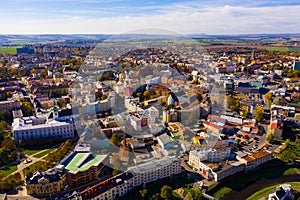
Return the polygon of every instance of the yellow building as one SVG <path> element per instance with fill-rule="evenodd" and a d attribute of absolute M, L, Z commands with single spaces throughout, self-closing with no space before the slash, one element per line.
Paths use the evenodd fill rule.
<path fill-rule="evenodd" d="M 45 172 L 35 172 L 33 176 L 31 177 L 27 177 L 25 183 L 27 189 L 27 193 L 28 195 L 35 194 L 39 195 L 44 194 L 49 194 L 59 192 L 63 190 L 66 184 L 66 176 L 62 170 L 54 168 L 53 168 L 51 169 L 50 169 Z"/>

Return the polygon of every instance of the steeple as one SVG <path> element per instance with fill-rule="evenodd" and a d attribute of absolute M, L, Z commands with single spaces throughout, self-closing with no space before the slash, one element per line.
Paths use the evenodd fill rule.
<path fill-rule="evenodd" d="M 251 56 L 251 61 L 255 60 L 254 54 L 254 50 L 253 49 Z"/>
<path fill-rule="evenodd" d="M 54 99 L 53 105 L 54 103 L 53 110 L 53 115 L 54 119 L 58 118 L 58 113 L 59 109 L 57 105 L 56 99 Z"/>

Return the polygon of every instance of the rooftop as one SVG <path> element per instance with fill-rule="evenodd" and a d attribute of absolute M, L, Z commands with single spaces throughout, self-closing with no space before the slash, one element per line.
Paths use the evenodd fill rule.
<path fill-rule="evenodd" d="M 99 164 L 105 159 L 107 155 L 98 155 L 94 156 L 94 155 L 88 152 L 80 152 L 76 154 L 70 162 L 66 163 L 65 168 L 66 169 L 70 171 L 75 173 L 87 170 L 88 169 L 93 166 L 95 166 Z"/>

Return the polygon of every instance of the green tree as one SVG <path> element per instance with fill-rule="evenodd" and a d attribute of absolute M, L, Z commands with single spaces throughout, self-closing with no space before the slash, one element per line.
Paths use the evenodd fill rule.
<path fill-rule="evenodd" d="M 267 136 L 266 140 L 270 143 L 274 141 L 274 135 L 271 133 L 270 132 Z"/>
<path fill-rule="evenodd" d="M 143 94 L 143 95 L 147 101 L 148 100 L 149 100 L 151 96 L 151 93 L 149 91 L 145 91 Z"/>
<path fill-rule="evenodd" d="M 4 139 L 1 143 L 1 147 L 7 149 L 13 150 L 15 146 L 13 141 L 8 139 Z"/>
<path fill-rule="evenodd" d="M 164 185 L 161 189 L 161 197 L 167 200 L 172 199 L 173 195 L 172 194 L 172 188 L 170 186 Z"/>
<path fill-rule="evenodd" d="M 118 146 L 121 141 L 121 140 L 118 134 L 114 133 L 110 139 L 110 141 L 113 145 Z"/>
<path fill-rule="evenodd" d="M 199 188 L 200 187 L 196 187 L 191 189 L 190 188 L 188 199 L 191 200 L 202 200 L 204 198 L 203 194 Z"/>
<path fill-rule="evenodd" d="M 161 197 L 159 193 L 155 193 L 157 194 L 152 195 L 151 200 L 161 200 Z"/>
<path fill-rule="evenodd" d="M 265 94 L 265 98 L 267 102 L 268 107 L 270 108 L 272 100 L 271 101 L 273 94 L 272 92 L 269 92 Z"/>
<path fill-rule="evenodd" d="M 20 147 L 24 147 L 25 145 L 25 141 L 21 139 L 20 141 L 19 139 L 19 145 Z"/>
<path fill-rule="evenodd" d="M 0 112 L 0 120 L 4 121 L 9 124 L 11 124 L 13 120 L 12 113 L 6 110 L 4 110 Z"/>
<path fill-rule="evenodd" d="M 263 118 L 264 110 L 263 106 L 256 106 L 253 112 L 254 112 L 255 116 L 256 123 L 257 122 L 261 122 Z"/>
<path fill-rule="evenodd" d="M 202 102 L 203 98 L 203 96 L 199 93 L 197 93 L 196 96 L 198 101 L 201 102 Z"/>
<path fill-rule="evenodd" d="M 146 197 L 147 193 L 147 189 L 143 189 L 139 191 L 139 192 L 143 199 Z"/>
<path fill-rule="evenodd" d="M 31 116 L 32 114 L 32 104 L 29 102 L 22 102 L 21 108 L 22 110 L 23 116 Z"/>

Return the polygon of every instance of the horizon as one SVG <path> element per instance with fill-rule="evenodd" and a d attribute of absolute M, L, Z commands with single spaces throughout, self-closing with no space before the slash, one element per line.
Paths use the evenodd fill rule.
<path fill-rule="evenodd" d="M 138 1 L 126 0 L 46 0 L 42 2 L 35 0 L 13 0 L 4 2 L 1 5 L 3 10 L 0 15 L 1 19 L 7 19 L 0 22 L 2 28 L 0 34 L 20 34 L 24 35 L 55 34 L 115 34 L 126 33 L 130 31 L 150 27 L 155 27 L 159 29 L 170 30 L 182 34 L 189 34 L 226 35 L 255 34 L 267 34 L 298 33 L 300 24 L 300 16 L 298 12 L 300 8 L 300 2 L 296 0 L 292 0 L 287 2 L 283 0 L 266 0 L 262 1 L 236 0 L 222 1 L 224 0 L 210 1 L 203 0 L 199 1 L 191 0 L 187 1 L 181 0 L 168 0 L 164 1 L 152 0 L 151 1 L 143 0 Z"/>

